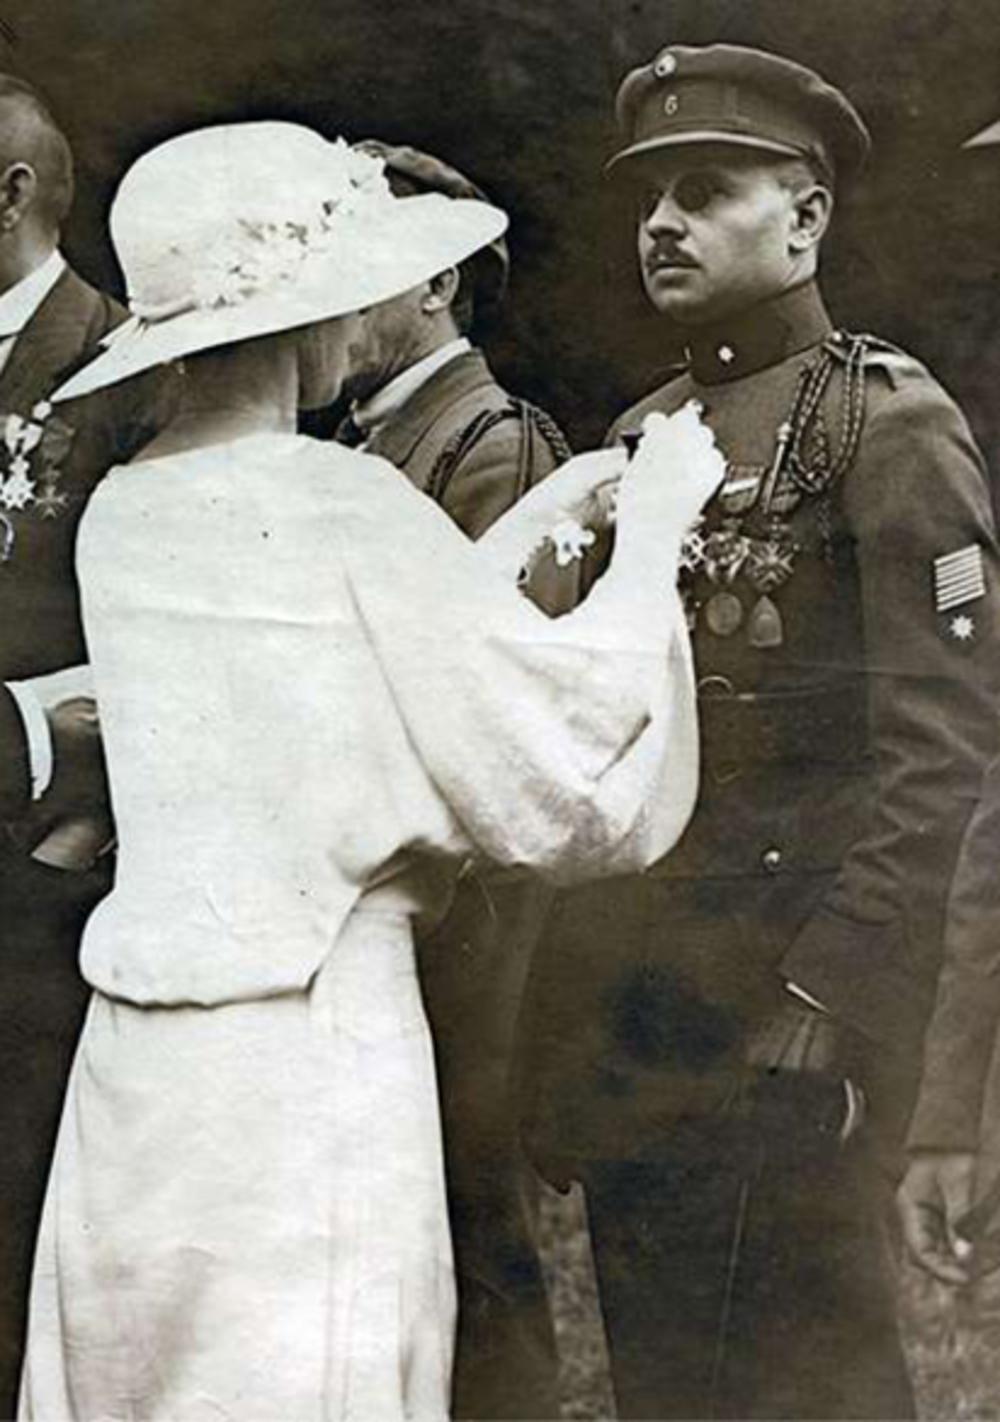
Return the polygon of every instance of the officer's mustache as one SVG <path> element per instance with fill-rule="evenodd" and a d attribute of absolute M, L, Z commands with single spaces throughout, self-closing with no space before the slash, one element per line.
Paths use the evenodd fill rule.
<path fill-rule="evenodd" d="M 680 248 L 674 242 L 660 241 L 644 256 L 644 265 L 647 270 L 654 270 L 658 267 L 666 265 L 689 268 L 696 268 L 699 264 L 695 258 Z"/>

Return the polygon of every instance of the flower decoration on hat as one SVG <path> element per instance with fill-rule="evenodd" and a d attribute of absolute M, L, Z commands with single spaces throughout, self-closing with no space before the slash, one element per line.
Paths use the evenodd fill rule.
<path fill-rule="evenodd" d="M 336 249 L 344 224 L 372 216 L 394 202 L 382 158 L 353 149 L 342 138 L 331 144 L 332 160 L 328 166 L 329 187 L 326 197 L 314 211 L 283 220 L 243 217 L 200 253 L 188 295 L 179 300 L 155 304 L 132 298 L 130 305 L 133 315 L 152 323 L 189 309 L 208 310 L 236 306 L 256 296 L 275 293 L 284 284 L 295 282 L 305 264 Z"/>
<path fill-rule="evenodd" d="M 353 151 L 344 140 L 333 142 L 300 125 L 274 120 L 199 128 L 163 142 L 136 160 L 123 178 L 110 211 L 111 236 L 129 293 L 132 317 L 101 343 L 101 351 L 52 393 L 53 402 L 65 401 L 190 355 L 343 317 L 398 295 L 479 251 L 506 230 L 507 218 L 501 210 L 479 200 L 452 201 L 435 192 L 402 199 L 391 190 L 381 155 Z"/>

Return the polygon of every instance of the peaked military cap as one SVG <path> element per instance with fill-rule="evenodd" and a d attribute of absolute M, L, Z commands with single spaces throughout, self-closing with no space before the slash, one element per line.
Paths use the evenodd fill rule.
<path fill-rule="evenodd" d="M 354 148 L 383 160 L 386 176 L 395 195 L 400 197 L 435 191 L 453 199 L 472 199 L 484 202 L 490 201 L 479 187 L 454 167 L 431 155 L 407 145 L 392 145 L 376 139 L 365 139 L 354 143 Z M 509 271 L 509 251 L 504 237 L 500 236 L 469 259 L 472 269 L 475 301 L 481 309 L 498 306 L 505 292 Z"/>
<path fill-rule="evenodd" d="M 966 148 L 972 148 L 984 146 L 993 146 L 1000 145 L 1000 120 L 997 120 L 968 139 L 961 147 Z"/>
<path fill-rule="evenodd" d="M 785 155 L 809 158 L 835 179 L 851 178 L 861 169 L 870 148 L 870 136 L 861 116 L 845 96 L 810 69 L 778 55 L 741 46 L 719 44 L 703 47 L 672 45 L 662 49 L 652 61 L 628 73 L 617 94 L 616 115 L 627 144 L 608 162 L 609 171 L 652 152 L 677 145 L 705 142 L 730 144 Z"/>

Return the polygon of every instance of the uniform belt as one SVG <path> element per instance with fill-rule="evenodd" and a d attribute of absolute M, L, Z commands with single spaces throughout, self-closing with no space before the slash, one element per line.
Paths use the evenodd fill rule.
<path fill-rule="evenodd" d="M 867 751 L 867 722 L 863 692 L 857 685 L 846 687 L 814 687 L 804 691 L 756 693 L 742 693 L 732 690 L 724 678 L 707 677 L 699 685 L 699 716 L 703 766 L 720 783 L 761 765 L 801 763 L 840 765 L 863 760 Z"/>

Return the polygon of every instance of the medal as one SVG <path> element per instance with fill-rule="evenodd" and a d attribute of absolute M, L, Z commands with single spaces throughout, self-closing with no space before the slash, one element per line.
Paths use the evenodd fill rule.
<path fill-rule="evenodd" d="M 784 638 L 783 622 L 778 607 L 766 593 L 759 598 L 752 610 L 748 626 L 748 640 L 750 645 L 758 649 L 768 649 L 782 645 Z"/>
<path fill-rule="evenodd" d="M 752 507 L 757 500 L 766 471 L 765 466 L 727 464 L 725 481 L 718 495 L 719 503 L 727 515 L 734 516 L 744 513 Z"/>
<path fill-rule="evenodd" d="M 720 637 L 730 637 L 739 627 L 743 620 L 743 607 L 738 597 L 729 591 L 718 591 L 709 599 L 704 609 L 706 622 L 711 632 Z"/>
<path fill-rule="evenodd" d="M 697 527 L 689 530 L 682 540 L 680 553 L 679 568 L 682 573 L 694 574 L 701 567 L 705 559 L 705 538 Z"/>
<path fill-rule="evenodd" d="M 750 550 L 750 540 L 740 532 L 738 523 L 730 522 L 713 532 L 705 539 L 703 559 L 704 572 L 713 584 L 732 583 L 741 570 Z"/>
<path fill-rule="evenodd" d="M 773 520 L 768 537 L 751 540 L 746 561 L 746 578 L 760 594 L 767 594 L 784 585 L 793 574 L 795 556 L 799 550 L 788 526 Z"/>

